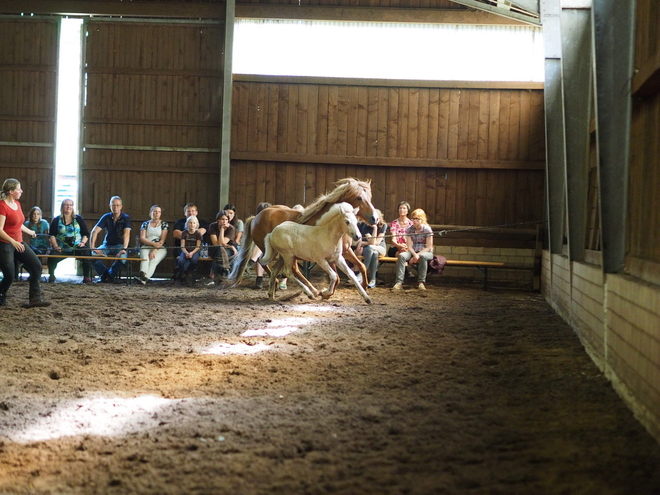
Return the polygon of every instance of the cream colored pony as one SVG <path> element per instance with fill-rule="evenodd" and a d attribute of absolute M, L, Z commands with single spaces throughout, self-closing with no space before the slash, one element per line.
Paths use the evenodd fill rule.
<path fill-rule="evenodd" d="M 367 303 L 371 304 L 372 300 L 358 281 L 356 276 L 348 266 L 342 254 L 343 250 L 342 238 L 345 234 L 357 242 L 361 237 L 356 216 L 358 209 L 353 207 L 345 202 L 335 204 L 322 216 L 314 226 L 288 221 L 282 223 L 264 238 L 265 250 L 262 261 L 264 265 L 269 263 L 279 254 L 283 268 L 289 276 L 293 277 L 312 300 L 320 294 L 325 300 L 334 294 L 338 280 L 338 276 L 331 264 L 335 265 L 344 272 L 358 289 Z M 298 260 L 314 262 L 326 272 L 330 279 L 330 286 L 320 293 L 301 273 L 298 264 Z M 275 277 L 271 275 L 269 289 L 269 298 L 274 300 L 277 283 Z"/>

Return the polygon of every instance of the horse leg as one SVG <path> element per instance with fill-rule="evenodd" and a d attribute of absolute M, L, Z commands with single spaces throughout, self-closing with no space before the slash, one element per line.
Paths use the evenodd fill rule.
<path fill-rule="evenodd" d="M 276 260 L 274 269 L 271 273 L 269 281 L 269 286 L 268 295 L 270 300 L 275 300 L 275 292 L 277 287 L 277 283 L 276 278 L 272 273 L 278 273 L 282 268 L 284 263 L 281 255 L 279 255 Z"/>
<path fill-rule="evenodd" d="M 299 284 L 310 299 L 315 299 L 319 295 L 319 291 L 306 279 L 300 271 L 297 260 L 296 258 L 293 258 L 290 267 L 292 273 L 295 281 Z"/>
<path fill-rule="evenodd" d="M 351 281 L 357 288 L 364 299 L 368 304 L 372 304 L 373 302 L 363 287 L 358 281 L 355 275 L 352 270 L 348 266 L 344 258 L 340 255 L 336 261 L 336 263 L 347 275 Z"/>
<path fill-rule="evenodd" d="M 338 281 L 338 276 L 336 272 L 331 265 L 327 260 L 318 260 L 317 263 L 328 275 L 330 279 L 330 283 L 329 287 L 320 292 L 323 299 L 327 299 L 331 297 L 335 292 Z"/>
<path fill-rule="evenodd" d="M 357 257 L 351 247 L 344 242 L 343 256 L 345 260 L 349 261 L 355 266 L 357 266 L 362 276 L 362 285 L 363 289 L 366 289 L 368 282 L 368 277 L 365 265 Z"/>

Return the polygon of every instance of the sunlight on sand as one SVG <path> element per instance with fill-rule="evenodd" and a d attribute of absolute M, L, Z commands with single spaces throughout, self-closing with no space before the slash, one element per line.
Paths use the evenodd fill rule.
<path fill-rule="evenodd" d="M 314 321 L 316 318 L 291 317 L 289 318 L 280 319 L 268 322 L 265 328 L 262 328 L 246 330 L 241 336 L 245 337 L 260 336 L 283 337 L 298 330 Z"/>
<path fill-rule="evenodd" d="M 132 398 L 86 398 L 66 403 L 56 407 L 46 415 L 40 414 L 35 418 L 31 418 L 29 413 L 25 415 L 27 422 L 32 424 L 8 433 L 11 439 L 18 442 L 43 441 L 62 437 L 84 435 L 113 436 L 124 435 L 131 432 L 157 427 L 160 421 L 155 413 L 180 401 L 148 395 Z"/>

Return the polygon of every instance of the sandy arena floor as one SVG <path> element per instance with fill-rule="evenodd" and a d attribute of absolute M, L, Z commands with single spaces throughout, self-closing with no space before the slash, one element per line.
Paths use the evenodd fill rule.
<path fill-rule="evenodd" d="M 368 307 L 354 289 L 343 285 L 329 302 L 312 301 L 290 288 L 276 304 L 266 300 L 266 292 L 243 287 L 231 290 L 175 287 L 168 282 L 147 286 L 54 284 L 43 286 L 51 308 L 24 310 L 18 306 L 27 299 L 27 282 L 15 283 L 10 292 L 9 307 L 0 311 L 0 494 L 595 494 L 660 494 L 660 447 L 637 422 L 587 356 L 572 330 L 555 314 L 539 294 L 517 290 L 482 291 L 479 285 L 448 285 L 436 277 L 424 293 L 410 287 L 398 294 L 382 286 L 370 291 L 375 303 Z"/>

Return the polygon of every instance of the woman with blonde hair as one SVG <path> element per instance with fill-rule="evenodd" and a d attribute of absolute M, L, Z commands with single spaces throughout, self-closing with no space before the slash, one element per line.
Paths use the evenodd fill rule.
<path fill-rule="evenodd" d="M 23 233 L 33 237 L 37 234 L 24 224 L 25 218 L 20 205 L 19 200 L 23 192 L 19 180 L 11 178 L 4 181 L 0 195 L 0 270 L 3 274 L 3 278 L 0 284 L 0 306 L 7 306 L 6 295 L 15 278 L 15 261 L 22 263 L 30 275 L 29 284 L 29 303 L 22 306 L 27 308 L 51 306 L 50 302 L 43 302 L 40 283 L 42 264 L 29 246 L 23 242 Z"/>
<path fill-rule="evenodd" d="M 427 217 L 425 213 L 422 209 L 415 209 L 411 214 L 411 218 L 413 225 L 407 229 L 405 234 L 407 249 L 398 255 L 396 280 L 393 290 L 401 290 L 405 272 L 406 265 L 410 265 L 417 264 L 418 278 L 418 289 L 426 291 L 425 284 L 429 261 L 433 258 L 433 232 L 427 221 Z"/>
<path fill-rule="evenodd" d="M 88 258 L 91 254 L 87 244 L 90 233 L 87 225 L 82 217 L 75 212 L 73 199 L 67 198 L 61 201 L 60 214 L 52 219 L 50 226 L 50 240 L 52 253 L 57 254 L 63 253 L 67 255 L 82 256 L 85 258 L 80 259 L 83 271 L 83 283 L 92 283 L 91 270 L 92 266 L 91 259 Z M 48 258 L 49 283 L 56 283 L 55 272 L 57 265 L 65 258 Z"/>

